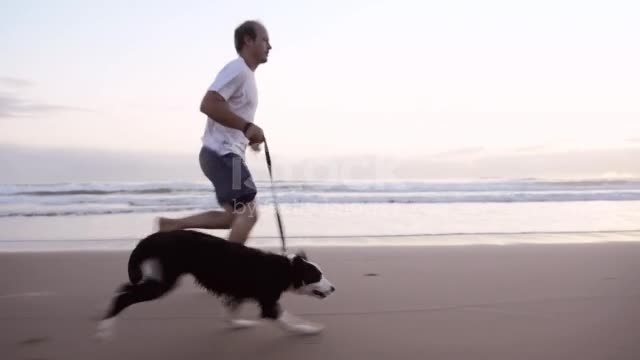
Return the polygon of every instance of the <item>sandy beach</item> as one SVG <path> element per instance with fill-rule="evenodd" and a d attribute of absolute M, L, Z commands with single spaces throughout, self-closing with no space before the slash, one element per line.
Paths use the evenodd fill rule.
<path fill-rule="evenodd" d="M 222 310 L 217 300 L 197 288 L 189 277 L 183 278 L 178 289 L 159 301 L 135 305 L 124 312 L 117 324 L 116 337 L 110 343 L 101 343 L 94 340 L 95 319 L 118 284 L 126 280 L 127 252 L 100 252 L 2 253 L 0 259 L 0 358 L 5 359 L 303 359 L 581 359 L 637 359 L 640 355 L 640 244 L 630 243 L 601 244 L 380 247 L 319 247 L 306 250 L 310 259 L 320 264 L 337 288 L 337 292 L 325 300 L 289 295 L 283 298 L 284 307 L 298 315 L 327 326 L 322 335 L 307 337 L 289 336 L 270 324 L 240 331 L 229 331 L 221 320 Z M 257 315 L 255 306 L 247 306 L 245 312 L 248 317 Z"/>

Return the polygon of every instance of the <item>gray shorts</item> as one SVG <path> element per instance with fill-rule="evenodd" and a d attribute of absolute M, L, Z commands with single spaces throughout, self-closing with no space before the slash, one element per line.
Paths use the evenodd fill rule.
<path fill-rule="evenodd" d="M 250 172 L 243 159 L 238 155 L 234 153 L 229 153 L 221 155 L 210 149 L 203 146 L 200 151 L 199 158 L 200 165 L 203 172 L 213 185 L 218 203 L 222 206 L 229 205 L 235 209 L 239 206 L 247 204 L 254 200 L 257 194 L 257 189 L 253 180 Z"/>

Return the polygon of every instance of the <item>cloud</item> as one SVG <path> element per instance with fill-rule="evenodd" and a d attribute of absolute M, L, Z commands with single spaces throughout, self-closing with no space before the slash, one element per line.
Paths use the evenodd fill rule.
<path fill-rule="evenodd" d="M 0 77 L 0 84 L 3 85 L 14 88 L 19 88 L 30 87 L 34 85 L 35 84 L 31 81 L 24 79 L 12 77 Z"/>
<path fill-rule="evenodd" d="M 36 102 L 28 100 L 9 94 L 0 94 L 0 118 L 28 117 L 48 114 L 56 112 L 73 111 L 88 111 L 90 110 L 74 107 Z"/>
<path fill-rule="evenodd" d="M 46 147 L 35 147 L 22 145 L 0 144 L 0 184 L 31 183 L 83 182 L 96 181 L 169 181 L 173 180 L 188 181 L 207 181 L 200 169 L 197 159 L 197 154 L 183 155 L 109 151 L 105 150 Z"/>
<path fill-rule="evenodd" d="M 482 147 L 467 147 L 463 148 L 459 148 L 441 152 L 434 155 L 434 157 L 440 158 L 443 157 L 450 157 L 469 156 L 482 154 L 486 150 Z"/>
<path fill-rule="evenodd" d="M 58 112 L 75 111 L 89 111 L 89 110 L 76 107 L 45 103 L 27 99 L 15 94 L 15 90 L 21 89 L 34 86 L 33 82 L 25 79 L 10 77 L 0 77 L 0 86 L 13 92 L 0 92 L 0 118 L 30 117 Z"/>
<path fill-rule="evenodd" d="M 515 153 L 534 153 L 542 151 L 548 148 L 542 145 L 534 145 L 532 146 L 521 147 L 514 150 Z"/>

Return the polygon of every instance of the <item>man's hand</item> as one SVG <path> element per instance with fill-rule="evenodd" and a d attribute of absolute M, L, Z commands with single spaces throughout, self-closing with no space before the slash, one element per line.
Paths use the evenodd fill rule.
<path fill-rule="evenodd" d="M 246 131 L 244 132 L 245 136 L 249 139 L 250 144 L 259 144 L 264 143 L 265 139 L 263 131 L 259 126 L 252 123 L 246 128 Z"/>
<path fill-rule="evenodd" d="M 251 149 L 255 152 L 260 152 L 261 150 L 261 145 L 257 143 L 252 143 L 254 144 L 250 144 Z"/>

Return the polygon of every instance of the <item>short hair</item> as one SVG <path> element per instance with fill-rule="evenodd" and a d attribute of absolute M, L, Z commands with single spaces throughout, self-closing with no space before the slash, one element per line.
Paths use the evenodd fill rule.
<path fill-rule="evenodd" d="M 234 34 L 235 42 L 235 48 L 238 53 L 240 53 L 244 45 L 244 41 L 247 36 L 251 39 L 255 41 L 257 37 L 257 26 L 261 25 L 260 23 L 254 20 L 248 20 L 239 25 L 235 30 Z"/>

